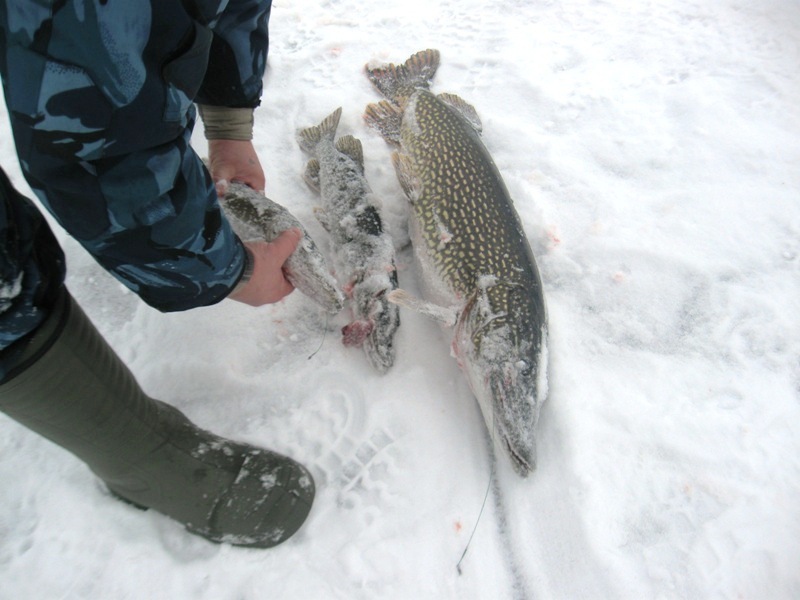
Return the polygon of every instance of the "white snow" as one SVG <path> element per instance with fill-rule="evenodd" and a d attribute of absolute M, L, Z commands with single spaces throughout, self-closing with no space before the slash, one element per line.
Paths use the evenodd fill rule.
<path fill-rule="evenodd" d="M 361 121 L 366 104 L 379 100 L 363 73 L 365 63 L 401 62 L 419 49 L 438 48 L 443 60 L 432 91 L 456 93 L 475 106 L 484 124 L 483 137 L 513 196 L 542 273 L 549 313 L 550 395 L 539 420 L 538 471 L 522 481 L 499 456 L 496 483 L 458 576 L 456 566 L 477 518 L 491 472 L 483 420 L 442 334 L 424 316 L 403 311 L 396 366 L 385 376 L 376 375 L 361 352 L 338 344 L 339 318 L 327 320 L 311 302 L 297 293 L 278 305 L 256 309 L 231 302 L 179 314 L 159 315 L 109 277 L 62 231 L 72 292 L 151 395 L 172 403 L 215 433 L 285 452 L 310 466 L 319 489 L 306 526 L 288 542 L 271 550 L 245 550 L 205 542 L 151 511 L 143 513 L 111 498 L 83 464 L 5 417 L 0 417 L 0 598 L 135 599 L 547 599 L 788 599 L 800 597 L 800 7 L 794 0 L 644 1 L 431 0 L 411 2 L 276 0 L 272 9 L 270 63 L 262 106 L 257 112 L 257 147 L 268 175 L 267 194 L 288 207 L 320 242 L 326 236 L 311 213 L 317 200 L 301 180 L 306 161 L 295 141 L 295 130 L 343 105 L 340 131 L 362 139 L 369 180 L 399 247 L 405 243 L 405 201 L 394 174 L 388 145 Z M 5 116 L 0 137 L 2 165 L 26 194 Z M 399 253 L 401 286 L 415 291 L 415 274 L 408 248 Z"/>

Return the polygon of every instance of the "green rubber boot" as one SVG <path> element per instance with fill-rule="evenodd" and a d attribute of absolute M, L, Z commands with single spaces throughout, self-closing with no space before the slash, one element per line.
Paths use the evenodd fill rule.
<path fill-rule="evenodd" d="M 315 491 L 312 475 L 299 463 L 273 452 L 226 440 L 196 427 L 179 410 L 145 395 L 132 375 L 63 287 L 53 312 L 34 334 L 19 362 L 0 387 L 0 411 L 78 456 L 103 480 L 113 494 L 141 508 L 152 508 L 182 523 L 190 531 L 215 542 L 262 548 L 278 545 L 297 531 L 309 514 Z"/>

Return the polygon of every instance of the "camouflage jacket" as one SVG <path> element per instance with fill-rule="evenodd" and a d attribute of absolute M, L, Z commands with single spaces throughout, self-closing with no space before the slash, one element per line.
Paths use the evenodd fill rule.
<path fill-rule="evenodd" d="M 225 297 L 241 275 L 245 253 L 220 209 L 210 177 L 189 142 L 196 115 L 194 102 L 229 107 L 254 107 L 259 103 L 267 53 L 270 0 L 0 0 L 0 72 L 17 152 L 24 175 L 43 205 L 103 266 L 150 305 L 167 312 L 215 303 Z M 33 252 L 33 238 L 24 239 L 46 225 L 32 206 L 19 206 L 19 195 L 7 190 L 0 200 L 0 350 L 37 326 L 47 310 L 36 306 L 37 282 L 60 267 L 42 264 L 42 256 L 53 262 L 61 251 Z"/>

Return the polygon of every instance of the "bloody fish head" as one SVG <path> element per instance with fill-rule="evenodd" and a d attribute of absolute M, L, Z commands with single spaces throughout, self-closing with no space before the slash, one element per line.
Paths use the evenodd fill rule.
<path fill-rule="evenodd" d="M 361 274 L 354 284 L 351 304 L 355 320 L 343 329 L 345 345 L 363 345 L 368 360 L 379 372 L 386 373 L 393 364 L 395 357 L 394 338 L 400 323 L 399 308 L 388 300 L 387 293 L 397 287 L 397 276 L 393 264 L 391 269 L 378 269 L 372 272 Z M 348 338 L 354 342 L 348 343 Z"/>

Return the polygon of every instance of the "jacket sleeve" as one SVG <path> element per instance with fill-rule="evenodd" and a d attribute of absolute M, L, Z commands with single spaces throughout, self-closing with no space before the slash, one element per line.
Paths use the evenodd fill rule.
<path fill-rule="evenodd" d="M 9 3 L 7 14 L 0 16 L 0 69 L 15 142 L 24 175 L 44 206 L 105 268 L 152 306 L 167 312 L 212 304 L 226 297 L 241 275 L 244 265 L 244 249 L 221 211 L 211 179 L 189 142 L 195 118 L 193 100 L 203 80 L 211 39 L 211 32 L 188 15 L 181 0 L 128 0 L 124 2 L 87 3 L 66 1 L 49 11 L 24 10 L 21 3 Z"/>
<path fill-rule="evenodd" d="M 268 24 L 271 8 L 271 0 L 229 0 L 220 14 L 214 16 L 209 23 L 213 33 L 206 75 L 196 98 L 197 102 L 201 104 L 239 108 L 252 108 L 259 105 L 262 92 L 262 83 L 265 70 L 268 50 Z"/>

